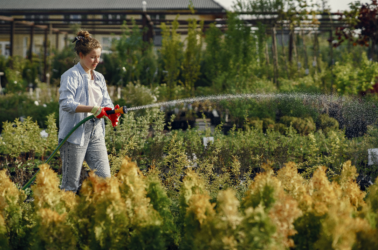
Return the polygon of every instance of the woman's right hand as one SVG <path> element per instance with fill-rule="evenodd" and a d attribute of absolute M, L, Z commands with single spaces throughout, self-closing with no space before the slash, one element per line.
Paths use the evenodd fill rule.
<path fill-rule="evenodd" d="M 106 111 L 110 109 L 111 111 L 111 108 L 94 106 L 91 111 L 95 117 L 99 119 L 104 117 L 106 115 Z"/>

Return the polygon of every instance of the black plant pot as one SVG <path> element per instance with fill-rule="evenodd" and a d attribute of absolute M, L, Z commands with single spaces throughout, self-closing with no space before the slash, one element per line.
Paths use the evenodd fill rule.
<path fill-rule="evenodd" d="M 221 118 L 219 117 L 215 117 L 211 118 L 211 124 L 215 126 L 219 125 L 221 122 Z"/>
<path fill-rule="evenodd" d="M 184 129 L 184 131 L 188 129 L 188 124 L 187 120 L 182 120 L 182 122 L 181 127 L 183 131 Z"/>
<path fill-rule="evenodd" d="M 191 128 L 194 128 L 195 126 L 196 121 L 193 119 L 192 120 L 188 120 L 188 122 Z"/>
<path fill-rule="evenodd" d="M 224 124 L 222 128 L 223 133 L 224 135 L 228 135 L 229 131 L 232 129 L 233 125 L 229 124 Z"/>
<path fill-rule="evenodd" d="M 172 124 L 172 128 L 173 130 L 177 130 L 182 128 L 182 121 L 173 121 Z"/>

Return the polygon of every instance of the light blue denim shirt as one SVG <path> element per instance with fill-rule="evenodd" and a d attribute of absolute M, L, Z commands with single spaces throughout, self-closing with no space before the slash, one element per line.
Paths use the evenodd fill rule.
<path fill-rule="evenodd" d="M 84 105 L 88 105 L 88 78 L 80 63 L 77 63 L 76 65 L 65 72 L 62 76 L 59 91 L 60 95 L 59 100 L 59 139 L 64 139 L 73 128 L 76 125 L 89 115 L 86 113 L 74 113 L 79 104 Z M 94 71 L 94 82 L 99 85 L 102 91 L 103 97 L 101 107 L 106 107 L 115 108 L 108 93 L 106 83 L 103 75 L 98 72 Z M 68 138 L 68 142 L 82 146 L 84 145 L 84 123 Z M 103 133 L 105 137 L 105 126 L 104 119 L 102 119 Z"/>

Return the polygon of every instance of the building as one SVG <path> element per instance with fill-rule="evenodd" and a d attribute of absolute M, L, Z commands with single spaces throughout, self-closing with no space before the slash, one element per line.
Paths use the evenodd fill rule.
<path fill-rule="evenodd" d="M 224 8 L 214 0 L 193 0 L 194 14 L 189 9 L 189 0 L 88 0 L 0 0 L 0 55 L 15 55 L 31 58 L 30 53 L 47 55 L 52 47 L 61 49 L 74 38 L 73 25 L 79 26 L 83 29 L 87 30 L 98 40 L 102 43 L 105 49 L 109 47 L 112 39 L 118 37 L 122 32 L 121 26 L 124 21 L 130 25 L 133 18 L 140 28 L 147 27 L 144 39 L 153 41 L 157 47 L 161 43 L 160 28 L 160 23 L 170 23 L 179 13 L 180 28 L 179 32 L 185 37 L 186 19 L 193 18 L 205 21 L 205 27 L 217 19 L 225 17 L 226 12 Z"/>

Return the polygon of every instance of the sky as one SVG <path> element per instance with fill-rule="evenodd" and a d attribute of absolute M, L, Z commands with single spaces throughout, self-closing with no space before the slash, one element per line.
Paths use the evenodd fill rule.
<path fill-rule="evenodd" d="M 355 2 L 351 0 L 328 0 L 328 2 L 331 8 L 331 12 L 341 11 L 349 9 L 349 5 L 347 5 L 351 2 Z M 230 9 L 234 1 L 235 0 L 214 0 L 217 2 L 227 9 Z M 362 0 L 361 2 L 364 3 L 369 2 L 371 1 Z"/>

